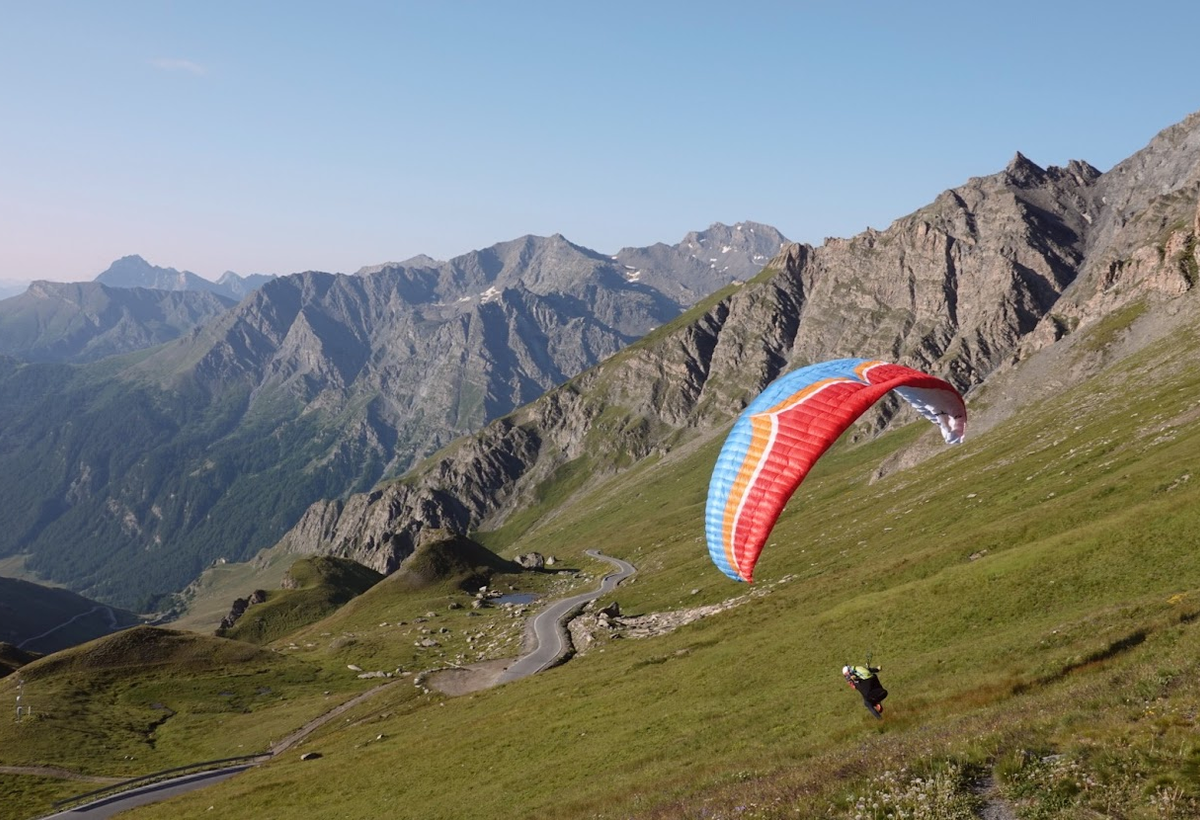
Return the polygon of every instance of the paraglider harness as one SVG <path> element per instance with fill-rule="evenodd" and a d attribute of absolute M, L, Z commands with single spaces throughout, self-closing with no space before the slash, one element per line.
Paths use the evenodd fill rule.
<path fill-rule="evenodd" d="M 876 674 L 882 669 L 871 666 L 869 657 L 866 666 L 844 666 L 842 672 L 846 682 L 861 695 L 865 706 L 875 718 L 882 719 L 882 702 L 888 694 Z"/>

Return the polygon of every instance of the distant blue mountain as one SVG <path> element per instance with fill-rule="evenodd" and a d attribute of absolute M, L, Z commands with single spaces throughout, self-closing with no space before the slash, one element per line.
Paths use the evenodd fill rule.
<path fill-rule="evenodd" d="M 269 274 L 253 274 L 243 277 L 231 271 L 226 271 L 216 283 L 222 294 L 239 300 L 276 277 Z"/>
<path fill-rule="evenodd" d="M 97 276 L 95 281 L 110 287 L 129 288 L 142 288 L 172 291 L 207 291 L 240 301 L 246 295 L 275 277 L 271 275 L 257 274 L 243 277 L 231 271 L 226 272 L 218 282 L 213 282 L 189 271 L 180 271 L 174 268 L 166 268 L 153 265 L 137 255 L 130 255 L 113 262 L 108 269 Z"/>

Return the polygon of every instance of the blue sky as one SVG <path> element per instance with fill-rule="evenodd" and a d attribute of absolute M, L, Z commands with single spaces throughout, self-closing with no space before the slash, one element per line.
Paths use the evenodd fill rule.
<path fill-rule="evenodd" d="M 214 279 L 226 270 L 283 274 L 309 269 L 345 272 L 422 253 L 444 259 L 526 234 L 559 234 L 600 252 L 680 240 L 687 231 L 746 219 L 769 223 L 794 240 L 813 242 L 886 226 L 952 186 L 1001 170 L 1018 150 L 1045 167 L 1083 158 L 1105 171 L 1200 106 L 1194 43 L 1200 28 L 1200 5 L 1193 2 L 754 2 L 352 2 L 73 2 L 0 0 L 0 281 L 89 280 L 127 253 Z"/>

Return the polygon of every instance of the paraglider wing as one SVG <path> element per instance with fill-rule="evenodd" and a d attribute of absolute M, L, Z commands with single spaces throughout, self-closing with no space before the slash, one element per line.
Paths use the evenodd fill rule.
<path fill-rule="evenodd" d="M 947 443 L 960 443 L 965 432 L 966 412 L 962 397 L 949 382 L 914 369 L 882 361 L 859 359 L 840 359 L 811 365 L 786 374 L 769 385 L 739 416 L 725 442 L 712 474 L 706 508 L 706 538 L 713 562 L 733 579 L 751 582 L 753 569 L 763 546 L 782 509 L 817 460 L 851 424 L 887 392 L 894 390 L 922 415 L 938 425 Z"/>

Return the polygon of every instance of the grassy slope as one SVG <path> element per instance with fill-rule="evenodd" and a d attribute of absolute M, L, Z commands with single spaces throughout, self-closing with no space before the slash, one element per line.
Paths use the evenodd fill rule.
<path fill-rule="evenodd" d="M 934 432 L 916 424 L 864 447 L 834 450 L 818 467 L 782 517 L 758 569 L 760 594 L 735 609 L 651 641 L 618 640 L 545 675 L 429 708 L 385 699 L 357 709 L 351 722 L 312 737 L 304 747 L 325 754 L 318 764 L 284 759 L 166 807 L 142 809 L 131 817 L 199 817 L 214 804 L 269 817 L 304 816 L 484 817 L 702 816 L 734 816 L 736 806 L 753 807 L 752 816 L 821 816 L 832 801 L 886 787 L 867 781 L 870 757 L 953 780 L 947 759 L 968 767 L 995 763 L 1013 800 L 1126 802 L 1132 817 L 1150 816 L 1150 796 L 1171 794 L 1178 803 L 1200 796 L 1200 744 L 1195 737 L 1200 569 L 1194 557 L 1200 524 L 1200 400 L 1194 334 L 1140 354 L 1101 380 L 1068 392 L 913 469 L 870 484 L 870 471 L 888 454 Z M 716 444 L 664 464 L 642 469 L 508 543 L 509 552 L 537 549 L 583 563 L 582 550 L 591 546 L 632 560 L 642 572 L 615 595 L 627 614 L 714 602 L 747 592 L 712 569 L 702 542 L 702 508 Z M 891 694 L 888 721 L 874 725 L 836 671 L 873 650 Z M 360 617 L 357 641 L 387 642 Z"/>
<path fill-rule="evenodd" d="M 384 576 L 351 560 L 327 556 L 314 556 L 297 559 L 287 573 L 294 587 L 269 591 L 266 601 L 248 608 L 235 624 L 223 633 L 223 637 L 259 644 L 265 644 L 294 632 L 336 611 L 339 607 L 376 584 Z"/>
<path fill-rule="evenodd" d="M 0 766 L 55 766 L 91 775 L 130 777 L 194 762 L 258 752 L 307 720 L 317 716 L 366 686 L 348 676 L 330 675 L 313 666 L 249 644 L 149 627 L 136 628 L 62 651 L 23 667 L 25 700 L 35 717 L 21 722 L 0 721 Z M 0 682 L 0 698 L 12 703 L 15 686 L 12 675 Z"/>

